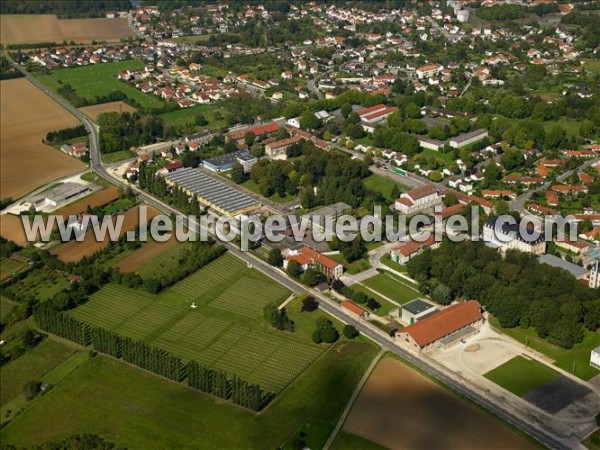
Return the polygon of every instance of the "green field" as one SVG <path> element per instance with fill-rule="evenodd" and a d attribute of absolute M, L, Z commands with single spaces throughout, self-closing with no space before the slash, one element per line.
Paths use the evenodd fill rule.
<path fill-rule="evenodd" d="M 122 161 L 128 159 L 136 158 L 136 154 L 128 150 L 115 151 L 117 152 L 106 153 L 102 154 L 102 162 L 106 164 L 110 164 Z"/>
<path fill-rule="evenodd" d="M 396 276 L 386 272 L 387 273 L 380 273 L 372 277 L 367 279 L 361 283 L 365 285 L 400 304 L 408 303 L 407 302 L 423 295 L 418 290 L 415 286 L 411 286 L 408 281 L 404 281 Z"/>
<path fill-rule="evenodd" d="M 145 279 L 152 278 L 159 278 L 164 272 L 168 273 L 177 269 L 179 265 L 179 259 L 183 256 L 185 252 L 193 248 L 189 243 L 187 244 L 181 243 L 165 251 L 158 256 L 150 260 L 135 272 L 143 278 Z"/>
<path fill-rule="evenodd" d="M 379 445 L 361 437 L 343 430 L 340 430 L 332 444 L 331 450 L 385 450 L 385 448 Z"/>
<path fill-rule="evenodd" d="M 12 311 L 17 305 L 17 303 L 3 296 L 0 296 L 0 321 L 3 321 Z"/>
<path fill-rule="evenodd" d="M 0 437 L 3 443 L 28 446 L 78 433 L 96 433 L 122 447 L 133 449 L 164 448 L 197 449 L 266 449 L 279 447 L 308 423 L 320 430 L 332 430 L 362 375 L 377 353 L 377 348 L 370 343 L 355 341 L 338 343 L 315 362 L 283 393 L 259 415 L 155 376 L 109 358 L 98 356 L 81 365 L 58 386 L 39 399 L 27 410 L 2 429 Z M 313 448 L 321 448 L 324 442 L 320 442 Z M 321 436 L 328 434 L 320 431 Z"/>
<path fill-rule="evenodd" d="M 592 350 L 600 345 L 600 334 L 585 330 L 583 342 L 574 345 L 571 349 L 565 349 L 554 345 L 540 338 L 533 328 L 524 329 L 519 327 L 511 328 L 502 328 L 495 317 L 491 316 L 490 323 L 493 327 L 505 334 L 554 360 L 557 367 L 572 373 L 581 379 L 588 380 L 600 374 L 600 371 L 590 366 L 590 354 Z"/>
<path fill-rule="evenodd" d="M 118 285 L 108 285 L 92 296 L 89 302 L 70 312 L 77 318 L 94 325 L 98 325 L 124 335 L 153 344 L 187 360 L 196 360 L 206 365 L 238 375 L 249 381 L 258 383 L 266 389 L 279 392 L 305 369 L 324 349 L 309 341 L 308 334 L 275 332 L 261 320 L 264 306 L 271 302 L 280 303 L 290 295 L 289 291 L 257 271 L 247 267 L 232 255 L 225 255 L 157 296 L 152 295 L 142 290 L 128 289 Z M 193 303 L 197 306 L 194 310 L 189 306 Z M 307 325 L 312 332 L 313 323 Z"/>
<path fill-rule="evenodd" d="M 174 126 L 193 125 L 197 131 L 200 131 L 210 129 L 219 129 L 225 127 L 226 123 L 222 116 L 220 117 L 215 117 L 215 112 L 223 113 L 222 109 L 214 105 L 203 104 L 191 107 L 177 110 L 162 114 L 161 117 L 166 123 Z M 195 125 L 195 117 L 200 114 L 204 116 L 208 123 L 204 125 Z"/>
<path fill-rule="evenodd" d="M 516 395 L 521 397 L 547 383 L 551 381 L 559 375 L 556 371 L 535 360 L 527 359 L 521 356 L 517 356 L 507 362 L 485 374 L 485 377 Z"/>
<path fill-rule="evenodd" d="M 396 201 L 392 197 L 392 193 L 394 185 L 398 186 L 399 192 L 405 192 L 409 190 L 406 186 L 395 182 L 389 178 L 378 174 L 373 174 L 363 180 L 363 183 L 366 188 L 373 191 L 378 192 L 389 201 Z"/>
<path fill-rule="evenodd" d="M 2 381 L 0 384 L 0 404 L 4 405 L 9 401 L 21 393 L 24 384 L 29 381 L 39 380 L 49 371 L 60 364 L 70 356 L 75 350 L 62 344 L 46 339 L 34 348 L 28 351 L 22 356 L 13 361 L 9 362 L 0 369 L 0 376 Z"/>
<path fill-rule="evenodd" d="M 362 272 L 371 268 L 368 258 L 364 258 L 356 260 L 349 264 L 341 253 L 337 254 L 328 255 L 328 257 L 337 262 L 343 265 L 346 273 L 353 275 Z"/>
<path fill-rule="evenodd" d="M 23 262 L 10 258 L 0 258 L 0 280 L 3 280 L 11 276 L 15 272 L 25 267 L 27 265 Z"/>
<path fill-rule="evenodd" d="M 382 264 L 390 268 L 403 273 L 407 272 L 407 270 L 406 265 L 398 263 L 392 260 L 390 255 L 386 254 L 380 260 Z"/>
<path fill-rule="evenodd" d="M 372 298 L 381 304 L 381 308 L 374 311 L 376 315 L 383 316 L 388 315 L 393 309 L 397 309 L 398 307 L 376 293 L 375 293 L 360 283 L 356 283 L 351 286 L 352 290 L 356 292 L 361 292 Z"/>
<path fill-rule="evenodd" d="M 46 268 L 42 268 L 28 273 L 27 277 L 15 283 L 10 289 L 20 294 L 29 294 L 33 295 L 40 300 L 44 301 L 55 295 L 69 285 L 66 275 Z"/>
<path fill-rule="evenodd" d="M 57 90 L 61 84 L 68 84 L 81 96 L 91 100 L 98 96 L 106 95 L 116 91 L 121 91 L 129 98 L 136 101 L 144 108 L 151 108 L 160 107 L 165 104 L 153 96 L 144 93 L 132 86 L 121 81 L 116 78 L 119 72 L 129 69 L 138 69 L 144 67 L 144 62 L 137 60 L 126 60 L 119 62 L 84 66 L 80 67 L 59 69 L 51 71 L 50 75 L 36 75 L 42 82 L 54 90 Z"/>

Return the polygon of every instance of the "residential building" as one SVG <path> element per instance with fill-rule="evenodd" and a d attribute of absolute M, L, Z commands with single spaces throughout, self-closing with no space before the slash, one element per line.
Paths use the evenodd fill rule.
<path fill-rule="evenodd" d="M 405 264 L 413 257 L 419 254 L 426 249 L 430 248 L 433 249 L 437 249 L 440 245 L 442 243 L 436 240 L 434 235 L 430 235 L 425 241 L 419 241 L 411 240 L 393 247 L 390 252 L 390 256 L 393 261 L 400 264 Z"/>
<path fill-rule="evenodd" d="M 432 211 L 435 206 L 442 204 L 443 196 L 436 186 L 430 184 L 412 190 L 402 194 L 400 198 L 395 201 L 395 209 L 405 215 L 412 215 L 423 212 Z"/>
<path fill-rule="evenodd" d="M 269 143 L 265 147 L 265 152 L 267 156 L 273 159 L 285 159 L 287 149 L 293 145 L 303 140 L 302 136 L 296 135 L 289 138 Z"/>
<path fill-rule="evenodd" d="M 332 259 L 307 246 L 303 246 L 298 250 L 292 250 L 290 255 L 284 262 L 284 268 L 286 268 L 290 261 L 296 261 L 301 265 L 303 269 L 312 268 L 322 273 L 329 279 L 337 279 L 341 277 L 343 273 L 343 266 Z"/>

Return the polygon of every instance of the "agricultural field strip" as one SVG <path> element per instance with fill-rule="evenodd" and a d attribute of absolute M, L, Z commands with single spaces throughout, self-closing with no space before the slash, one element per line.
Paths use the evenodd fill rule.
<path fill-rule="evenodd" d="M 284 299 L 289 293 L 286 289 L 263 279 L 229 255 L 224 256 L 180 282 L 157 297 L 138 291 L 126 289 L 113 285 L 106 286 L 100 293 L 95 294 L 89 303 L 80 307 L 72 313 L 77 318 L 156 345 L 185 359 L 194 359 L 206 365 L 242 376 L 249 381 L 260 383 L 263 387 L 276 392 L 280 391 L 318 356 L 322 350 L 291 336 L 285 336 L 239 326 L 225 320 L 191 311 L 181 302 L 164 303 L 163 295 L 170 299 L 175 295 L 188 297 L 186 303 L 202 298 L 215 299 L 207 305 L 253 318 L 259 317 L 265 302 Z M 246 292 L 257 292 L 256 296 L 249 298 Z"/>

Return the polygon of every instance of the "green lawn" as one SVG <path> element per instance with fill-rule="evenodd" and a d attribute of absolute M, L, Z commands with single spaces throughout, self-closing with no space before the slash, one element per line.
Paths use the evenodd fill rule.
<path fill-rule="evenodd" d="M 378 192 L 390 202 L 395 200 L 392 195 L 394 186 L 398 186 L 399 192 L 405 192 L 409 190 L 406 186 L 396 182 L 389 178 L 378 174 L 372 174 L 363 180 L 363 185 L 368 189 L 373 191 Z"/>
<path fill-rule="evenodd" d="M 254 193 L 262 196 L 259 187 L 252 179 L 248 179 L 240 185 Z M 297 198 L 291 195 L 287 195 L 283 197 L 279 196 L 279 194 L 275 194 L 268 198 L 268 199 L 274 202 L 279 203 L 288 203 L 293 201 Z"/>
<path fill-rule="evenodd" d="M 68 358 L 74 351 L 72 348 L 48 339 L 46 339 L 34 348 L 28 351 L 22 356 L 8 363 L 0 368 L 0 376 L 2 381 L 0 384 L 0 404 L 4 404 L 21 393 L 24 384 L 29 381 L 40 380 L 45 374 Z"/>
<path fill-rule="evenodd" d="M 340 252 L 339 254 L 327 255 L 332 259 L 340 264 L 344 266 L 346 272 L 352 275 L 368 270 L 371 266 L 367 258 L 360 259 L 352 262 L 353 263 L 348 263 L 344 257 Z"/>
<path fill-rule="evenodd" d="M 11 258 L 6 258 L 2 257 L 0 260 L 0 280 L 3 280 L 9 277 L 15 272 L 22 269 L 26 266 L 25 262 L 16 260 Z"/>
<path fill-rule="evenodd" d="M 377 348 L 370 343 L 355 341 L 338 343 L 315 362 L 278 398 L 259 415 L 198 392 L 194 391 L 117 361 L 101 356 L 92 359 L 78 368 L 61 384 L 42 397 L 1 431 L 0 438 L 3 443 L 21 446 L 29 446 L 75 433 L 93 433 L 101 435 L 120 446 L 132 449 L 164 448 L 197 449 L 266 449 L 279 447 L 307 425 L 318 430 L 332 429 L 361 377 L 377 352 Z M 313 448 L 321 448 L 324 442 L 320 442 Z"/>
<path fill-rule="evenodd" d="M 356 292 L 362 292 L 380 303 L 381 307 L 374 312 L 375 314 L 380 316 L 384 316 L 388 315 L 391 310 L 399 308 L 398 307 L 376 293 L 375 293 L 360 283 L 356 283 L 351 286 L 352 290 Z"/>
<path fill-rule="evenodd" d="M 404 304 L 413 299 L 422 296 L 422 295 L 415 286 L 411 286 L 408 281 L 404 281 L 392 274 L 385 272 L 387 273 L 380 273 L 372 277 L 367 279 L 361 283 L 365 285 L 400 304 Z"/>
<path fill-rule="evenodd" d="M 106 205 L 103 209 L 104 214 L 115 214 L 119 212 L 123 212 L 129 209 L 135 205 L 135 200 L 128 198 L 122 198 Z"/>
<path fill-rule="evenodd" d="M 558 125 L 565 129 L 568 134 L 578 137 L 579 135 L 579 130 L 581 123 L 578 121 L 573 120 L 563 117 L 556 121 L 546 121 L 542 123 L 546 132 L 548 132 L 554 125 Z"/>
<path fill-rule="evenodd" d="M 521 397 L 551 381 L 559 375 L 559 373 L 537 361 L 528 359 L 521 356 L 517 356 L 507 362 L 485 374 L 485 377 L 516 395 Z"/>
<path fill-rule="evenodd" d="M 117 74 L 122 71 L 129 69 L 138 69 L 144 67 L 144 62 L 137 60 L 127 60 L 119 62 L 108 63 L 71 68 L 67 68 L 52 70 L 50 75 L 36 75 L 45 84 L 54 90 L 57 90 L 61 84 L 68 84 L 81 96 L 91 100 L 98 96 L 106 95 L 116 91 L 121 91 L 129 98 L 136 101 L 144 108 L 149 108 L 160 107 L 164 104 L 159 99 L 141 92 L 133 86 L 127 84 L 117 79 Z"/>
<path fill-rule="evenodd" d="M 490 324 L 495 328 L 516 340 L 547 356 L 555 361 L 555 365 L 562 369 L 570 372 L 582 379 L 587 380 L 595 376 L 600 374 L 600 371 L 590 366 L 590 354 L 592 350 L 600 345 L 600 334 L 588 331 L 586 331 L 582 342 L 574 345 L 571 349 L 566 349 L 553 345 L 539 337 L 533 328 L 502 328 L 495 317 L 490 317 Z"/>
<path fill-rule="evenodd" d="M 166 123 L 175 126 L 190 125 L 194 125 L 197 131 L 200 131 L 210 129 L 219 129 L 225 127 L 226 123 L 223 117 L 223 109 L 214 105 L 203 104 L 162 114 L 161 117 Z M 208 123 L 204 125 L 195 125 L 195 119 L 200 113 L 204 116 Z M 215 117 L 215 112 L 219 112 L 222 117 Z"/>
<path fill-rule="evenodd" d="M 331 446 L 331 450 L 385 450 L 385 448 L 379 445 L 361 437 L 351 433 L 341 430 L 340 430 L 337 435 Z"/>
<path fill-rule="evenodd" d="M 444 153 L 440 151 L 436 151 L 431 149 L 424 149 L 418 154 L 427 158 L 428 158 L 432 157 L 440 159 L 447 163 L 451 163 L 454 162 L 454 156 L 452 152 Z"/>
<path fill-rule="evenodd" d="M 124 150 L 120 151 L 102 154 L 102 162 L 106 164 L 110 164 L 122 161 L 128 159 L 135 158 L 136 156 L 134 153 L 128 150 Z"/>
<path fill-rule="evenodd" d="M 17 305 L 17 303 L 3 296 L 0 296 L 0 321 L 3 321 L 12 311 Z"/>
<path fill-rule="evenodd" d="M 157 346 L 187 360 L 196 360 L 208 366 L 220 369 L 256 383 L 273 392 L 279 392 L 284 388 L 321 354 L 325 347 L 314 345 L 308 337 L 314 328 L 314 320 L 306 325 L 307 329 L 292 333 L 277 333 L 261 319 L 263 308 L 267 303 L 280 303 L 291 294 L 288 290 L 230 255 L 226 254 L 173 286 L 157 296 L 135 289 L 128 289 L 118 285 L 107 285 L 91 297 L 90 301 L 70 313 L 78 319 Z M 194 302 L 196 309 L 189 307 Z"/>
<path fill-rule="evenodd" d="M 595 74 L 600 74 L 600 59 L 584 59 L 583 62 L 585 63 L 584 66 L 585 68 Z"/>
<path fill-rule="evenodd" d="M 396 270 L 396 271 L 405 273 L 407 270 L 406 265 L 401 264 L 396 262 L 392 260 L 390 255 L 386 254 L 380 259 L 381 263 L 390 268 Z"/>

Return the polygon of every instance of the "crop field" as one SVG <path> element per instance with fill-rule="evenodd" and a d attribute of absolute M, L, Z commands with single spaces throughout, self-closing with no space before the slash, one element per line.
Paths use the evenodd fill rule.
<path fill-rule="evenodd" d="M 95 121 L 99 114 L 107 112 L 116 112 L 120 113 L 127 112 L 134 112 L 137 110 L 130 105 L 122 101 L 113 102 L 105 103 L 83 107 L 78 109 L 83 113 Z"/>
<path fill-rule="evenodd" d="M 168 267 L 176 270 L 180 253 L 185 247 L 179 243 L 173 234 L 172 238 L 165 242 L 159 242 L 153 241 L 147 243 L 116 263 L 114 267 L 125 273 L 130 272 L 134 272 L 142 268 L 146 265 L 154 266 L 159 264 L 159 270 L 152 276 L 160 276 L 160 271 L 167 270 L 166 266 L 168 262 L 174 263 Z M 170 261 L 164 261 L 170 257 Z"/>
<path fill-rule="evenodd" d="M 77 262 L 85 256 L 89 256 L 106 247 L 109 243 L 109 234 L 107 233 L 104 239 L 99 241 L 95 239 L 95 234 L 90 227 L 82 241 L 77 241 L 73 240 L 56 246 L 51 249 L 51 253 L 55 255 L 63 262 Z M 121 229 L 121 235 L 137 227 L 139 223 L 139 206 L 130 209 L 123 214 L 124 218 Z M 147 215 L 148 221 L 159 213 L 157 210 L 148 206 Z M 115 221 L 117 216 L 113 216 L 113 224 Z"/>
<path fill-rule="evenodd" d="M 55 295 L 70 284 L 65 274 L 48 268 L 42 268 L 36 270 L 30 271 L 25 278 L 16 282 L 13 288 L 18 292 L 24 294 L 30 294 L 42 301 L 44 301 Z"/>
<path fill-rule="evenodd" d="M 418 449 L 441 448 L 448 450 L 455 449 L 531 449 L 535 447 L 494 416 L 427 378 L 397 359 L 389 357 L 380 361 L 362 389 L 348 416 L 344 425 L 345 431 L 364 438 L 390 449 Z"/>
<path fill-rule="evenodd" d="M 116 41 L 130 36 L 134 33 L 128 26 L 127 19 L 107 19 L 103 18 L 81 19 L 58 19 L 56 15 L 39 14 L 39 15 L 30 14 L 22 15 L 0 15 L 0 40 L 3 45 L 25 43 L 75 41 L 79 43 L 88 43 L 94 40 Z"/>
<path fill-rule="evenodd" d="M 10 258 L 6 258 L 2 257 L 0 260 L 0 281 L 2 281 L 9 277 L 15 272 L 20 270 L 26 266 L 25 262 Z"/>
<path fill-rule="evenodd" d="M 119 193 L 117 188 L 111 186 L 96 192 L 61 208 L 55 211 L 54 214 L 60 214 L 66 217 L 85 212 L 88 207 L 100 207 L 119 199 Z"/>
<path fill-rule="evenodd" d="M 523 396 L 549 382 L 559 376 L 557 372 L 537 361 L 525 358 L 521 356 L 517 356 L 512 359 L 487 373 L 483 376 L 518 396 Z"/>
<path fill-rule="evenodd" d="M 400 304 L 403 304 L 422 295 L 417 289 L 417 288 L 410 285 L 408 281 L 404 281 L 394 275 L 387 273 L 380 273 L 363 281 L 362 284 L 363 284 Z"/>
<path fill-rule="evenodd" d="M 16 243 L 21 246 L 26 246 L 28 242 L 23 228 L 21 217 L 11 214 L 2 214 L 0 217 L 0 235 L 4 238 L 12 241 Z"/>
<path fill-rule="evenodd" d="M 42 143 L 42 140 L 48 132 L 78 125 L 77 119 L 24 78 L 0 81 L 0 191 L 3 198 L 11 197 L 15 200 L 36 188 L 60 178 L 84 169 L 85 165 L 80 161 Z"/>
<path fill-rule="evenodd" d="M 69 435 L 93 432 L 101 435 L 121 448 L 140 449 L 156 448 L 247 449 L 279 448 L 299 430 L 306 429 L 307 423 L 319 428 L 332 430 L 362 375 L 378 351 L 372 344 L 355 340 L 351 342 L 341 342 L 321 356 L 260 414 L 227 404 L 218 399 L 176 384 L 116 360 L 99 355 L 88 360 L 64 378 L 58 386 L 37 400 L 0 431 L 2 443 L 28 448 Z M 311 448 L 322 448 L 324 441 L 315 443 Z M 308 429 L 307 442 L 313 443 Z"/>
<path fill-rule="evenodd" d="M 255 270 L 249 268 L 232 256 L 226 254 L 157 296 L 141 290 L 129 289 L 115 285 L 108 285 L 92 296 L 91 300 L 70 313 L 80 320 L 112 330 L 122 335 L 142 340 L 164 349 L 187 360 L 195 359 L 204 364 L 235 374 L 275 392 L 279 392 L 297 376 L 322 352 L 322 348 L 311 343 L 308 339 L 271 331 L 258 321 L 266 304 L 271 302 L 280 303 L 289 295 L 289 291 Z M 189 308 L 192 303 L 197 304 L 195 309 Z"/>
<path fill-rule="evenodd" d="M 69 84 L 79 95 L 92 101 L 96 96 L 106 95 L 116 91 L 121 91 L 128 97 L 136 101 L 144 108 L 160 107 L 164 104 L 157 98 L 146 94 L 116 78 L 118 73 L 125 70 L 143 68 L 144 62 L 137 60 L 126 60 L 118 62 L 107 63 L 70 68 L 65 68 L 53 70 L 49 75 L 38 75 L 42 82 L 51 88 L 57 91 L 61 84 Z"/>

